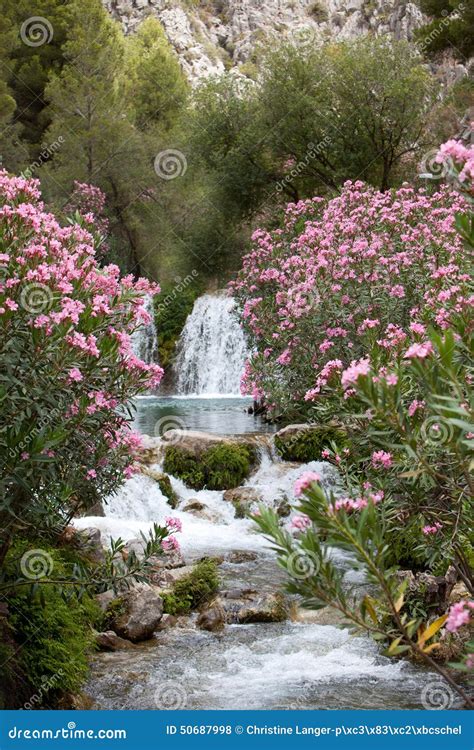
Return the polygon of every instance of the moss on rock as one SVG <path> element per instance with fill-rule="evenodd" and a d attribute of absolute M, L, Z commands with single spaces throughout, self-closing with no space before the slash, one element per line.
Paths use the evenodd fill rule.
<path fill-rule="evenodd" d="M 248 444 L 226 443 L 219 443 L 208 448 L 200 454 L 188 452 L 182 448 L 173 445 L 166 448 L 165 453 L 164 468 L 166 472 L 181 479 L 187 486 L 197 490 L 205 489 L 216 490 L 223 490 L 237 487 L 248 477 L 256 461 L 256 452 L 254 446 Z"/>
<path fill-rule="evenodd" d="M 205 559 L 200 561 L 188 575 L 176 581 L 171 591 L 162 595 L 164 606 L 164 613 L 174 615 L 182 615 L 189 614 L 191 610 L 195 609 L 208 601 L 217 592 L 219 584 L 219 580 L 216 561 L 211 559 Z"/>

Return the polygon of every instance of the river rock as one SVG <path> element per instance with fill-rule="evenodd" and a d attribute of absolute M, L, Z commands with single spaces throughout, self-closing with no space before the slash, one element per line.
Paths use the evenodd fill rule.
<path fill-rule="evenodd" d="M 196 622 L 198 628 L 212 632 L 219 632 L 223 630 L 226 622 L 226 615 L 224 609 L 220 606 L 215 605 L 207 608 L 202 612 L 199 615 Z"/>
<path fill-rule="evenodd" d="M 117 615 L 111 620 L 111 627 L 118 635 L 135 643 L 151 638 L 157 627 L 163 615 L 163 601 L 154 588 L 145 584 L 141 584 L 120 597 L 120 608 Z"/>
<path fill-rule="evenodd" d="M 107 631 L 98 633 L 95 634 L 95 642 L 99 649 L 103 651 L 115 651 L 123 649 L 128 649 L 133 647 L 133 643 L 129 640 L 119 637 L 112 629 Z"/>
<path fill-rule="evenodd" d="M 167 431 L 163 434 L 162 439 L 165 444 L 173 445 L 199 459 L 209 448 L 219 445 L 245 445 L 254 446 L 254 441 L 241 436 L 229 436 L 190 430 L 172 429 Z"/>
<path fill-rule="evenodd" d="M 226 555 L 225 561 L 234 564 L 240 564 L 255 561 L 258 557 L 257 553 L 252 551 L 244 550 L 235 550 Z"/>
<path fill-rule="evenodd" d="M 225 622 L 230 624 L 259 623 L 279 622 L 288 618 L 288 606 L 284 596 L 280 593 L 259 593 L 253 589 L 231 589 L 222 592 L 209 604 L 209 609 L 222 609 L 225 615 Z"/>
<path fill-rule="evenodd" d="M 226 490 L 223 495 L 223 499 L 233 503 L 237 502 L 246 506 L 248 506 L 255 502 L 259 502 L 261 499 L 261 495 L 257 490 L 251 487 L 237 487 L 237 488 Z"/>
<path fill-rule="evenodd" d="M 215 521 L 215 513 L 214 515 L 207 505 L 197 500 L 191 500 L 182 510 L 189 513 L 198 518 L 210 521 Z"/>

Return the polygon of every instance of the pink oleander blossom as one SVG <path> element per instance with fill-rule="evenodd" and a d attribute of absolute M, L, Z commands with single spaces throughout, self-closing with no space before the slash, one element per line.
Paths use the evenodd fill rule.
<path fill-rule="evenodd" d="M 452 605 L 448 613 L 448 618 L 445 626 L 448 631 L 453 633 L 463 626 L 469 624 L 471 620 L 471 613 L 474 609 L 474 600 L 464 600 Z"/>
<path fill-rule="evenodd" d="M 295 497 L 300 497 L 304 491 L 310 487 L 312 483 L 321 481 L 321 477 L 318 473 L 311 471 L 307 471 L 302 474 L 296 481 L 294 487 L 294 493 Z"/>

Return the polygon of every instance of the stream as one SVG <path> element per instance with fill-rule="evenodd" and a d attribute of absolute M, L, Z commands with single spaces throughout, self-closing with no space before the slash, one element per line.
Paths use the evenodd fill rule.
<path fill-rule="evenodd" d="M 157 632 L 154 639 L 127 650 L 93 656 L 90 677 L 85 689 L 96 709 L 383 709 L 422 709 L 422 687 L 440 679 L 406 661 L 385 658 L 369 637 L 352 635 L 347 629 L 338 627 L 332 611 L 302 613 L 296 608 L 294 618 L 281 623 L 230 625 L 217 634 L 195 628 L 196 615 L 180 620 L 176 626 Z M 184 335 L 201 337 L 193 348 L 195 359 L 184 353 L 190 386 L 181 378 L 177 397 L 146 396 L 137 401 L 136 430 L 157 438 L 168 429 L 176 428 L 222 434 L 253 434 L 260 447 L 260 465 L 245 484 L 258 490 L 265 504 L 271 505 L 285 498 L 294 502 L 293 487 L 296 479 L 303 471 L 317 470 L 326 489 L 337 481 L 334 468 L 326 462 L 311 462 L 305 465 L 286 463 L 276 457 L 271 434 L 275 429 L 248 412 L 250 400 L 233 395 L 239 375 L 245 350 L 240 338 L 234 350 L 227 337 L 220 349 L 213 340 L 220 330 L 209 330 L 209 326 L 229 328 L 224 315 L 233 308 L 225 298 L 217 297 L 214 311 L 208 296 L 199 304 L 195 319 L 187 322 Z M 107 502 L 106 516 L 75 519 L 78 528 L 99 527 L 104 540 L 119 536 L 128 541 L 171 515 L 181 518 L 183 530 L 178 536 L 186 564 L 210 554 L 225 558 L 219 569 L 222 588 L 250 588 L 271 592 L 281 589 L 285 577 L 265 539 L 257 533 L 251 519 L 236 519 L 233 505 L 223 499 L 223 491 L 191 490 L 175 477 L 169 477 L 180 501 L 177 510 L 171 511 L 155 480 L 143 475 L 135 475 Z M 363 572 L 355 570 L 349 556 L 333 549 L 333 557 L 345 572 L 346 583 L 364 587 Z M 198 517 L 182 509 L 192 497 L 206 505 L 205 517 Z M 254 552 L 253 559 L 237 563 L 225 559 L 232 551 Z"/>

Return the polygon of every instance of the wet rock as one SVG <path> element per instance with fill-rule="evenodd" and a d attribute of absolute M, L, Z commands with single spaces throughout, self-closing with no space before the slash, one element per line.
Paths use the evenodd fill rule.
<path fill-rule="evenodd" d="M 285 496 L 277 505 L 276 510 L 277 515 L 281 518 L 286 518 L 291 514 L 292 508 L 290 503 Z"/>
<path fill-rule="evenodd" d="M 338 610 L 328 606 L 326 606 L 317 610 L 307 609 L 300 607 L 296 607 L 293 618 L 296 622 L 301 622 L 305 624 L 315 624 L 327 626 L 340 626 L 346 623 L 344 617 Z"/>
<path fill-rule="evenodd" d="M 108 590 L 104 592 L 99 594 L 94 597 L 102 612 L 105 612 L 109 606 L 117 597 L 117 596 L 112 590 Z"/>
<path fill-rule="evenodd" d="M 141 584 L 120 597 L 120 607 L 117 607 L 117 612 L 111 621 L 110 626 L 118 635 L 135 643 L 151 638 L 157 627 L 163 615 L 163 601 L 154 588 L 145 584 Z"/>
<path fill-rule="evenodd" d="M 214 515 L 207 505 L 197 500 L 191 500 L 183 509 L 184 512 L 187 512 L 198 518 L 211 521 L 216 520 Z"/>
<path fill-rule="evenodd" d="M 249 506 L 253 503 L 261 501 L 261 495 L 257 490 L 251 487 L 237 487 L 237 488 L 226 490 L 223 495 L 223 499 L 229 502 L 235 503 L 236 502 Z"/>
<path fill-rule="evenodd" d="M 225 561 L 234 564 L 240 564 L 253 561 L 257 559 L 258 557 L 257 553 L 251 551 L 243 550 L 235 550 L 226 555 Z"/>
<path fill-rule="evenodd" d="M 178 622 L 178 618 L 176 616 L 168 614 L 164 614 L 162 618 L 157 627 L 157 631 L 162 631 L 170 628 L 176 626 Z"/>
<path fill-rule="evenodd" d="M 224 609 L 219 606 L 212 606 L 200 613 L 196 622 L 198 628 L 212 632 L 219 632 L 223 630 L 226 622 L 226 615 Z"/>
<path fill-rule="evenodd" d="M 123 649 L 128 649 L 133 647 L 133 643 L 129 640 L 119 637 L 112 629 L 107 631 L 98 633 L 95 636 L 95 642 L 99 649 L 103 651 L 110 651 L 112 652 Z"/>
<path fill-rule="evenodd" d="M 162 437 L 163 443 L 173 445 L 196 458 L 200 458 L 209 448 L 220 445 L 253 445 L 253 441 L 241 437 L 221 435 L 199 431 L 172 429 L 165 432 Z"/>
<path fill-rule="evenodd" d="M 281 593 L 268 593 L 261 594 L 252 589 L 232 589 L 223 592 L 210 603 L 209 609 L 222 609 L 225 614 L 225 622 L 230 624 L 259 623 L 279 622 L 287 619 L 289 609 L 286 601 Z"/>

